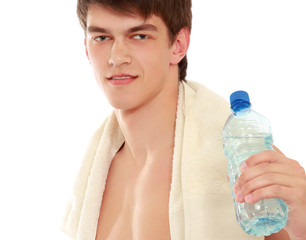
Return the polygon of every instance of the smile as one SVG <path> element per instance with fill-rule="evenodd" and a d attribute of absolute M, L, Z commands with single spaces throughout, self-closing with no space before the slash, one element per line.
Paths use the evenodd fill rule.
<path fill-rule="evenodd" d="M 113 85 L 126 85 L 132 83 L 138 76 L 129 75 L 121 74 L 119 75 L 114 75 L 110 77 L 107 78 L 109 82 Z"/>
<path fill-rule="evenodd" d="M 111 80 L 118 80 L 123 79 L 127 79 L 136 78 L 134 77 L 128 76 L 124 76 L 122 77 L 112 77 Z"/>

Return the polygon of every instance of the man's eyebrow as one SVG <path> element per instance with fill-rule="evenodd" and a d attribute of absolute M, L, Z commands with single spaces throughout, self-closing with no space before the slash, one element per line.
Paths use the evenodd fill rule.
<path fill-rule="evenodd" d="M 91 33 L 95 32 L 100 33 L 109 33 L 109 29 L 108 31 L 107 29 L 96 26 L 89 26 L 88 28 L 87 26 L 86 32 Z"/>
<path fill-rule="evenodd" d="M 141 31 L 153 31 L 157 32 L 158 30 L 158 29 L 155 25 L 149 24 L 144 24 L 130 28 L 127 32 L 130 33 Z"/>
<path fill-rule="evenodd" d="M 149 24 L 144 24 L 130 28 L 125 32 L 130 33 L 141 31 L 158 31 L 158 29 L 155 25 Z M 102 28 L 97 26 L 88 26 L 86 30 L 89 33 L 110 33 L 111 31 L 106 28 Z"/>

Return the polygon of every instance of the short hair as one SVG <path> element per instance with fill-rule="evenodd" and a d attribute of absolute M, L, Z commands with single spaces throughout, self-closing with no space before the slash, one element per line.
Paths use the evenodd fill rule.
<path fill-rule="evenodd" d="M 191 0 L 78 0 L 77 7 L 77 14 L 81 25 L 84 31 L 86 31 L 87 25 L 87 15 L 89 6 L 92 4 L 101 5 L 99 6 L 107 7 L 124 14 L 133 14 L 135 13 L 146 19 L 152 15 L 155 15 L 161 17 L 168 29 L 170 41 L 173 43 L 177 35 L 182 28 L 187 27 L 191 32 L 192 19 L 191 4 L 192 6 Z M 178 63 L 179 69 L 179 80 L 185 80 L 186 76 L 187 68 L 187 56 L 183 56 L 185 57 Z"/>

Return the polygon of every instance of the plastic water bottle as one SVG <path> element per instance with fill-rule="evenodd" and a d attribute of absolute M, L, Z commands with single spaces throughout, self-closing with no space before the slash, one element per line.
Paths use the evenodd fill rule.
<path fill-rule="evenodd" d="M 273 150 L 273 142 L 272 133 L 269 121 L 263 116 L 252 110 L 249 98 L 248 93 L 243 91 L 238 91 L 233 93 L 230 97 L 232 113 L 229 117 L 223 129 L 223 146 L 225 154 L 228 159 L 228 173 L 234 201 L 236 213 L 236 217 L 238 222 L 246 233 L 256 236 L 267 236 L 279 231 L 286 225 L 288 208 L 286 204 L 282 200 L 277 198 L 260 200 L 254 204 L 238 203 L 235 200 L 235 195 L 233 191 L 233 187 L 240 174 L 240 168 L 244 161 L 254 154 L 267 150 Z"/>

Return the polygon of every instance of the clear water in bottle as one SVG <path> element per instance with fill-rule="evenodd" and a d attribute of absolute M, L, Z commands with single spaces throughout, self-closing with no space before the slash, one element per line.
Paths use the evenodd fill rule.
<path fill-rule="evenodd" d="M 225 154 L 228 159 L 228 172 L 236 213 L 236 217 L 238 222 L 246 233 L 256 236 L 267 236 L 279 231 L 286 225 L 288 208 L 286 204 L 280 199 L 276 198 L 260 200 L 254 204 L 238 203 L 235 200 L 235 195 L 233 191 L 233 187 L 240 174 L 240 168 L 244 161 L 254 154 L 267 150 L 273 150 L 273 140 L 272 133 L 269 121 L 263 116 L 252 110 L 247 92 L 239 91 L 231 94 L 231 107 L 233 112 L 229 117 L 223 129 L 223 146 Z"/>

